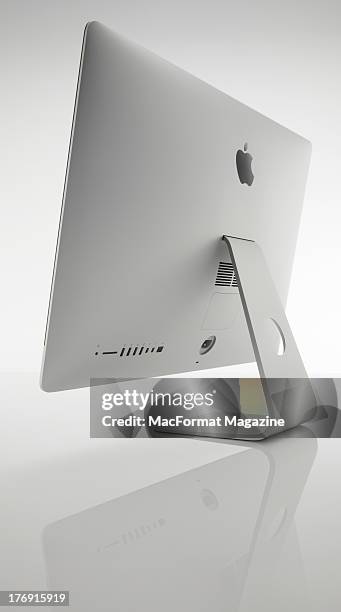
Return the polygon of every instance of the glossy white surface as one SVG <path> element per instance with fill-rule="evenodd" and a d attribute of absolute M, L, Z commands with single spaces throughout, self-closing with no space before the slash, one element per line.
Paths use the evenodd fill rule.
<path fill-rule="evenodd" d="M 338 484 L 340 475 L 340 440 L 289 439 L 244 445 L 185 439 L 181 440 L 89 440 L 88 435 L 89 406 L 87 390 L 47 395 L 38 390 L 37 376 L 20 374 L 0 378 L 3 413 L 0 443 L 1 517 L 0 588 L 44 589 L 46 585 L 71 589 L 71 610 L 137 610 L 180 610 L 184 612 L 214 610 L 245 611 L 311 611 L 338 610 L 341 602 L 338 585 L 338 570 L 341 547 L 339 524 L 341 501 Z"/>

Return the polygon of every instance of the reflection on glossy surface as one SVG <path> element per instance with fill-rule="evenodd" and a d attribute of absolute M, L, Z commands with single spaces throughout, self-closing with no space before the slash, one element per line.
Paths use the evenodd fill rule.
<path fill-rule="evenodd" d="M 287 610 L 294 594 L 302 609 L 308 609 L 307 592 L 294 525 L 295 511 L 315 456 L 317 444 L 314 439 L 297 440 L 288 438 L 279 439 L 248 448 L 235 444 L 230 456 L 48 525 L 42 535 L 50 588 L 71 590 L 72 609 L 83 612 L 96 610 L 143 611 L 230 611 Z M 277 595 L 289 580 L 291 585 L 279 602 Z"/>
<path fill-rule="evenodd" d="M 290 432 L 290 436 L 246 445 L 225 441 L 179 438 L 127 440 L 123 438 L 89 439 L 89 398 L 87 390 L 60 394 L 42 394 L 38 387 L 38 375 L 6 374 L 0 378 L 2 417 L 0 432 L 0 589 L 43 589 L 58 584 L 71 591 L 71 610 L 89 612 L 138 610 L 144 612 L 157 610 L 249 612 L 336 612 L 341 609 L 339 578 L 341 535 L 339 527 L 341 510 L 340 475 L 341 448 L 339 439 L 318 440 L 318 454 L 315 439 L 293 439 L 307 434 L 307 424 Z M 329 418 L 323 412 L 326 435 L 340 435 L 340 419 Z M 327 387 L 320 406 L 330 403 Z M 341 381 L 336 381 L 339 398 Z"/>
<path fill-rule="evenodd" d="M 271 379 L 267 384 L 267 389 L 272 391 L 272 402 L 277 404 L 276 410 L 269 413 L 260 379 L 186 378 L 170 378 L 132 380 L 123 382 L 108 381 L 100 386 L 97 379 L 91 388 L 90 417 L 90 437 L 99 438 L 111 437 L 119 438 L 181 436 L 193 436 L 233 440 L 255 441 L 264 439 L 290 430 L 290 434 L 299 437 L 341 437 L 341 422 L 336 383 L 340 386 L 340 380 L 314 378 L 308 381 L 300 379 Z M 264 422 L 264 417 L 285 419 L 285 425 L 268 424 Z M 305 415 L 305 420 L 297 426 L 297 407 L 301 416 Z M 238 417 L 242 417 L 249 422 L 247 426 L 237 424 Z M 255 418 L 263 420 L 262 424 L 250 424 Z M 115 403 L 112 398 L 117 395 L 121 396 L 120 403 Z M 110 424 L 110 419 L 121 420 L 120 424 Z M 199 398 L 199 403 L 195 405 L 194 398 Z M 142 407 L 142 398 L 146 403 Z M 178 417 L 183 420 L 176 423 Z M 157 418 L 164 421 L 158 423 Z"/>

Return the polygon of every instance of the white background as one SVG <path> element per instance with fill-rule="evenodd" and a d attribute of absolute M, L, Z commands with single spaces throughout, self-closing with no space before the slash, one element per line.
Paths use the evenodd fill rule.
<path fill-rule="evenodd" d="M 40 365 L 83 29 L 86 22 L 96 18 L 312 141 L 313 155 L 287 312 L 310 375 L 341 376 L 340 274 L 341 250 L 340 240 L 341 40 L 341 2 L 337 0 L 119 0 L 0 0 L 0 173 L 0 263 L 1 267 L 0 366 L 0 487 L 3 501 L 0 505 L 0 588 L 45 588 L 46 571 L 41 535 L 48 524 L 100 503 L 229 454 L 229 445 L 195 440 L 89 440 L 88 389 L 46 395 L 38 389 L 38 372 Z M 319 451 L 304 492 L 295 488 L 296 469 L 285 476 L 274 462 L 271 469 L 278 480 L 278 503 L 286 505 L 291 486 L 299 504 L 296 521 L 306 579 L 296 593 L 291 577 L 297 572 L 287 548 L 282 576 L 289 603 L 273 588 L 274 601 L 269 595 L 272 584 L 261 593 L 260 611 L 279 609 L 298 611 L 333 612 L 340 609 L 339 571 L 341 543 L 339 530 L 341 498 L 336 485 L 340 480 L 340 440 L 319 441 Z M 222 563 L 228 546 L 223 538 L 215 553 Z M 226 496 L 229 500 L 231 472 L 226 469 Z M 269 443 L 255 445 L 260 452 L 268 453 Z M 302 457 L 302 440 L 297 440 L 297 458 Z M 252 368 L 235 368 L 233 374 L 250 372 Z M 224 585 L 221 609 L 226 608 L 226 589 Z M 299 603 L 302 592 L 312 603 Z M 165 551 L 167 574 L 170 566 Z M 190 551 L 183 550 L 186 561 Z"/>
<path fill-rule="evenodd" d="M 96 19 L 133 39 L 312 141 L 313 155 L 288 306 L 288 315 L 310 375 L 341 375 L 340 320 L 340 283 L 339 266 L 341 259 L 340 233 L 341 101 L 340 63 L 341 53 L 341 4 L 336 0 L 237 1 L 159 0 L 42 0 L 0 0 L 1 146 L 1 172 L 0 191 L 1 213 L 1 337 L 0 370 L 39 371 L 67 153 L 83 28 L 88 20 Z"/>

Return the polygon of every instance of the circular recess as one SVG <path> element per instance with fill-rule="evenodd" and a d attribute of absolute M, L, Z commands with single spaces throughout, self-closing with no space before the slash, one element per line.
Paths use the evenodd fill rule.
<path fill-rule="evenodd" d="M 211 336 L 207 338 L 202 342 L 199 352 L 202 356 L 203 355 L 209 352 L 213 347 L 216 341 L 216 336 Z"/>
<path fill-rule="evenodd" d="M 277 322 L 276 321 L 276 320 L 271 318 L 270 320 L 274 327 L 277 333 L 277 339 L 278 343 L 277 354 L 279 356 L 283 356 L 285 352 L 286 348 L 286 343 L 284 334 L 281 328 Z"/>

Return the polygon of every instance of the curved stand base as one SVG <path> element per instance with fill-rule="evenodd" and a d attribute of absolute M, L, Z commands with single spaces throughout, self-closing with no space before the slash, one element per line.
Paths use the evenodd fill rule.
<path fill-rule="evenodd" d="M 285 425 L 281 430 L 286 430 L 312 418 L 316 408 L 316 400 L 311 383 L 308 377 L 283 307 L 268 269 L 261 249 L 255 242 L 230 236 L 224 235 L 223 239 L 227 246 L 238 284 L 242 304 L 260 376 L 268 413 L 270 417 L 285 419 Z M 283 349 L 276 354 L 274 350 L 273 335 L 274 329 L 278 336 L 278 343 Z M 278 432 L 272 430 L 269 435 Z"/>

